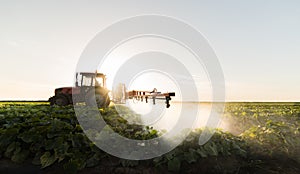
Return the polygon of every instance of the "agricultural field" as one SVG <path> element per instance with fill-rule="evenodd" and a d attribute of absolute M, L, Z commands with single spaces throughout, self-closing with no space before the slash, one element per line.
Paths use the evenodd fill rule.
<path fill-rule="evenodd" d="M 201 132 L 201 128 L 193 130 L 182 144 L 163 156 L 148 160 L 138 161 L 119 159 L 104 152 L 95 146 L 84 134 L 77 120 L 72 106 L 64 107 L 51 106 L 46 102 L 0 102 L 0 173 L 129 173 L 288 173 L 295 174 L 300 172 L 300 103 L 226 103 L 224 118 L 230 125 L 226 131 L 218 128 L 211 139 L 203 146 L 198 146 L 198 138 Z M 118 115 L 114 107 L 100 109 L 103 119 L 113 130 L 121 135 L 131 139 L 150 139 L 160 136 L 163 132 L 144 126 L 131 124 Z M 129 116 L 133 114 L 124 107 Z"/>

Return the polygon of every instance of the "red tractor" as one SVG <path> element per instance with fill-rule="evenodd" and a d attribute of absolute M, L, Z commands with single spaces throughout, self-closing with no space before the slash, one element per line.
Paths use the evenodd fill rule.
<path fill-rule="evenodd" d="M 75 87 L 64 87 L 55 89 L 55 94 L 54 96 L 49 98 L 50 105 L 67 106 L 65 105 L 76 104 L 76 103 L 85 102 L 87 106 L 88 105 L 92 105 L 96 101 L 97 105 L 99 108 L 103 108 L 108 107 L 110 103 L 110 99 L 108 95 L 109 91 L 106 87 L 106 77 L 104 74 L 100 73 L 85 73 L 81 72 L 80 74 L 76 73 L 76 78 Z M 78 81 L 78 74 L 80 77 L 80 84 Z"/>

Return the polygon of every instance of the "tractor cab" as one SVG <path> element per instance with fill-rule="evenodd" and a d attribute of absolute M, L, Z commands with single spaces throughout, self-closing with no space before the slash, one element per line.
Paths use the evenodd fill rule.
<path fill-rule="evenodd" d="M 76 73 L 76 79 L 75 86 L 78 87 L 101 87 L 106 88 L 106 76 L 102 73 L 91 73 L 81 72 L 80 74 Z M 80 80 L 80 81 L 77 80 L 81 79 Z M 79 78 L 77 77 L 80 76 Z"/>

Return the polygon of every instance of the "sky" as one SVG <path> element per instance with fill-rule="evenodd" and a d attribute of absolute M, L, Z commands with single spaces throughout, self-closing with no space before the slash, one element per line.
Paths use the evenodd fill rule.
<path fill-rule="evenodd" d="M 72 86 L 75 68 L 82 52 L 92 38 L 108 26 L 122 19 L 143 14 L 154 14 L 170 16 L 186 22 L 201 32 L 207 39 L 217 55 L 224 74 L 226 86 L 226 101 L 300 101 L 300 67 L 300 1 L 259 0 L 247 1 L 230 0 L 226 1 L 178 1 L 174 0 L 154 1 L 139 0 L 99 1 L 28 1 L 0 0 L 0 76 L 1 80 L 0 91 L 0 100 L 46 100 L 53 94 L 55 88 L 63 86 Z"/>

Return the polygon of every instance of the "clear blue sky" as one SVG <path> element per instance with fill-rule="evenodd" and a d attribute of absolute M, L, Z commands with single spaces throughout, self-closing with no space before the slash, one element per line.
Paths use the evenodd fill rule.
<path fill-rule="evenodd" d="M 216 52 L 224 72 L 227 90 L 227 100 L 273 101 L 286 100 L 300 101 L 300 1 L 259 0 L 243 1 L 176 1 L 172 0 L 158 1 L 129 0 L 109 1 L 21 1 L 6 0 L 8 1 L 0 1 L 0 76 L 1 80 L 0 91 L 0 100 L 9 99 L 48 99 L 56 87 L 72 85 L 73 77 L 76 64 L 85 46 L 96 34 L 107 26 L 123 18 L 143 14 L 159 14 L 176 17 L 194 26 L 207 38 Z"/>

